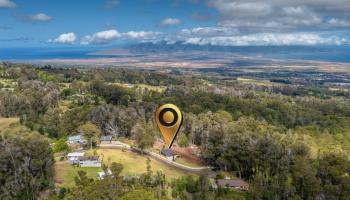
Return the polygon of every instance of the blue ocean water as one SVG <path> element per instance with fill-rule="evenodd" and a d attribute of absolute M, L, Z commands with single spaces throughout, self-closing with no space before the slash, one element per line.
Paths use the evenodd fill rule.
<path fill-rule="evenodd" d="M 95 57 L 89 54 L 97 51 L 97 49 L 72 48 L 1 48 L 0 46 L 0 60 L 2 61 L 25 60 L 29 60 L 52 59 L 67 59 L 86 58 Z"/>
<path fill-rule="evenodd" d="M 321 46 L 319 47 L 286 47 L 278 49 L 274 51 L 266 51 L 261 54 L 261 56 L 268 58 L 283 59 L 288 59 L 309 60 L 320 61 L 337 62 L 350 63 L 350 46 Z"/>
<path fill-rule="evenodd" d="M 262 46 L 256 47 L 251 46 L 247 47 L 235 47 L 224 49 L 218 49 L 221 51 L 227 51 L 248 56 L 257 56 L 261 58 L 284 59 L 313 60 L 318 61 L 340 62 L 350 63 L 350 46 L 311 46 L 313 47 L 305 46 Z M 90 54 L 103 49 L 99 48 L 74 48 L 70 47 L 64 48 L 0 48 L 0 61 L 25 61 L 45 59 L 70 59 L 87 58 L 110 57 L 114 57 L 112 56 L 94 55 Z M 219 50 L 214 47 L 212 50 Z M 176 49 L 180 51 L 185 49 Z"/>

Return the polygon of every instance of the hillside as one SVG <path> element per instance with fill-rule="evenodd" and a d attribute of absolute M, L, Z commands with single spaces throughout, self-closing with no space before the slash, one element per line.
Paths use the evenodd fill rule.
<path fill-rule="evenodd" d="M 1 146 L 10 158 L 12 153 L 5 144 L 9 141 L 23 145 L 18 154 L 22 151 L 31 158 L 38 157 L 45 161 L 29 165 L 28 173 L 38 174 L 37 165 L 43 173 L 39 182 L 36 177 L 28 178 L 37 189 L 27 193 L 30 198 L 44 192 L 48 196 L 71 199 L 88 193 L 97 198 L 102 193 L 107 198 L 114 195 L 127 195 L 130 190 L 136 188 L 150 191 L 150 195 L 160 194 L 165 198 L 177 199 L 182 196 L 195 197 L 204 195 L 212 199 L 248 199 L 253 198 L 282 199 L 292 194 L 296 198 L 305 199 L 321 195 L 331 198 L 341 199 L 347 196 L 347 189 L 350 149 L 350 97 L 348 84 L 329 84 L 337 82 L 346 82 L 347 74 L 340 81 L 338 72 L 325 72 L 320 71 L 312 73 L 303 70 L 298 73 L 289 72 L 279 73 L 264 77 L 250 70 L 249 75 L 225 74 L 225 70 L 207 71 L 193 68 L 194 74 L 185 69 L 168 70 L 160 71 L 110 68 L 102 69 L 38 67 L 29 65 L 2 63 L 1 68 L 1 78 L 11 83 L 11 90 L 1 90 L 0 95 L 0 121 L 1 133 L 5 136 Z M 158 153 L 162 147 L 161 136 L 154 122 L 154 111 L 162 103 L 172 103 L 180 107 L 184 117 L 184 123 L 175 141 L 176 149 L 185 157 L 180 157 L 177 162 L 191 166 L 203 165 L 210 166 L 217 175 L 213 177 L 207 174 L 197 175 L 187 174 L 155 160 L 148 161 L 147 156 L 115 149 L 99 149 L 98 145 L 102 134 L 112 136 L 113 140 L 123 141 L 142 150 L 148 150 Z M 85 151 L 91 156 L 98 156 L 103 159 L 101 167 L 93 168 L 86 168 L 68 164 L 67 153 L 75 151 Z M 250 186 L 247 190 L 234 189 L 224 185 L 217 186 L 226 176 Z M 75 147 L 67 143 L 68 136 L 80 135 L 87 141 Z M 97 180 L 97 173 L 110 168 L 112 174 L 101 180 Z M 285 74 L 294 73 L 288 81 L 277 81 L 283 79 Z M 18 164 L 26 166 L 26 159 L 18 160 Z M 193 147 L 196 151 L 187 154 L 188 147 Z M 6 192 L 11 191 L 11 186 L 1 188 Z M 8 180 L 17 175 L 9 173 Z M 116 180 L 122 187 L 117 189 Z M 7 164 L 8 158 L 0 161 Z M 272 72 L 266 71 L 261 72 L 267 75 Z M 96 151 L 88 151 L 92 146 Z M 28 147 L 29 152 L 24 151 Z"/>

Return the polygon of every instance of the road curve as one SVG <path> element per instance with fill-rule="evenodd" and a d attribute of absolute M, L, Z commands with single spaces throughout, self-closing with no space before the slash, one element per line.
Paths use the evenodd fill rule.
<path fill-rule="evenodd" d="M 137 152 L 141 152 L 157 160 L 170 166 L 181 170 L 185 172 L 193 173 L 198 174 L 206 174 L 212 168 L 208 167 L 192 167 L 188 166 L 169 160 L 161 155 L 147 150 L 141 151 L 140 149 L 133 147 L 132 147 L 129 145 L 118 141 L 114 141 L 111 143 L 102 143 L 98 146 L 101 148 L 112 148 L 123 149 L 127 149 L 132 152 L 136 153 Z"/>

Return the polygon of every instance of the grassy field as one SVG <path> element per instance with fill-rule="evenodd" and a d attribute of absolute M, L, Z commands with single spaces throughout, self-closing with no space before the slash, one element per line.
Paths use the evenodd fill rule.
<path fill-rule="evenodd" d="M 252 84 L 262 86 L 272 86 L 272 83 L 270 81 L 266 80 L 259 80 L 244 78 L 239 77 L 239 78 L 236 79 L 241 83 L 248 84 Z"/>
<path fill-rule="evenodd" d="M 59 107 L 63 112 L 67 112 L 65 111 L 69 110 L 69 106 L 72 102 L 68 100 L 63 100 L 59 101 Z"/>
<path fill-rule="evenodd" d="M 9 127 L 11 124 L 19 122 L 19 118 L 1 118 L 0 116 L 0 130 L 2 130 Z"/>
<path fill-rule="evenodd" d="M 203 167 L 203 165 L 198 164 L 194 162 L 189 162 L 188 160 L 181 157 L 180 157 L 178 158 L 177 158 L 175 162 L 177 162 L 177 163 L 192 167 Z"/>
<path fill-rule="evenodd" d="M 0 133 L 5 132 L 5 131 L 12 134 L 16 133 L 16 132 L 24 129 L 26 128 L 19 123 L 19 118 L 4 118 L 0 117 Z"/>
<path fill-rule="evenodd" d="M 116 85 L 128 88 L 134 88 L 143 90 L 146 89 L 152 91 L 160 92 L 164 92 L 166 88 L 167 87 L 161 86 L 155 86 L 144 84 L 132 84 L 116 83 L 109 83 L 112 85 Z"/>
<path fill-rule="evenodd" d="M 2 84 L 6 87 L 15 87 L 17 85 L 17 81 L 16 81 L 13 79 L 9 79 L 1 78 L 0 81 L 1 85 Z"/>
<path fill-rule="evenodd" d="M 123 152 L 122 150 L 116 149 L 98 149 L 97 151 L 99 155 L 103 155 L 103 159 L 105 164 L 107 164 L 113 162 L 117 162 L 123 164 L 124 168 L 122 174 L 126 175 L 130 175 L 143 173 L 146 172 L 146 162 L 147 158 L 146 156 L 138 155 L 138 154 L 127 151 Z M 173 168 L 156 160 L 152 159 L 151 160 L 151 169 L 155 172 L 159 170 L 163 172 L 166 176 L 168 178 L 176 178 L 180 176 L 185 175 L 185 173 L 179 170 Z"/>
<path fill-rule="evenodd" d="M 81 170 L 85 171 L 89 177 L 97 178 L 97 173 L 103 169 L 99 168 L 95 168 L 91 167 L 92 168 L 83 167 L 85 168 L 77 167 L 73 167 L 67 160 L 61 161 L 60 162 L 58 157 L 55 157 L 54 172 L 55 181 L 57 186 L 62 187 L 71 187 L 75 186 L 74 177 L 77 176 L 78 171 Z"/>
<path fill-rule="evenodd" d="M 103 157 L 103 162 L 107 165 L 113 162 L 117 162 L 123 164 L 124 168 L 121 175 L 131 175 L 138 174 L 146 172 L 146 163 L 147 157 L 130 152 L 117 149 L 97 149 L 97 153 Z M 74 178 L 79 170 L 85 171 L 89 177 L 96 178 L 98 172 L 103 170 L 100 168 L 88 168 L 74 167 L 65 160 L 60 162 L 58 157 L 56 157 L 54 167 L 55 181 L 57 186 L 62 187 L 72 187 L 75 185 Z M 151 169 L 154 173 L 159 170 L 163 172 L 166 176 L 169 181 L 172 178 L 177 178 L 186 174 L 186 173 L 171 167 L 153 159 L 151 159 Z"/>
<path fill-rule="evenodd" d="M 136 84 L 135 87 L 138 88 L 143 89 L 147 89 L 151 91 L 162 92 L 164 92 L 166 88 L 167 87 L 161 86 L 154 86 L 143 84 Z"/>

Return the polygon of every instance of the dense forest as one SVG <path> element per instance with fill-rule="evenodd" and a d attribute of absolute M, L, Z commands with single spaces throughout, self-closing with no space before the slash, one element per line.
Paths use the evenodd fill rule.
<path fill-rule="evenodd" d="M 41 67 L 23 64 L 1 63 L 0 68 L 0 117 L 19 117 L 21 126 L 0 130 L 0 199 L 36 199 L 40 197 L 50 199 L 169 199 L 264 199 L 268 200 L 287 199 L 321 199 L 347 200 L 350 195 L 350 103 L 347 92 L 340 96 L 323 89 L 316 89 L 312 86 L 294 86 L 281 84 L 270 86 L 258 86 L 243 84 L 236 80 L 228 80 L 213 76 L 182 74 L 175 70 L 169 74 L 150 70 L 59 68 L 49 66 Z M 185 176 L 168 182 L 162 172 L 153 172 L 149 166 L 146 173 L 130 179 L 123 178 L 120 174 L 124 167 L 118 163 L 112 163 L 110 167 L 112 174 L 103 180 L 90 179 L 83 171 L 76 175 L 74 188 L 55 188 L 52 177 L 53 153 L 66 151 L 65 139 L 69 136 L 81 132 L 95 145 L 100 135 L 111 135 L 135 140 L 139 148 L 148 149 L 160 135 L 153 123 L 154 110 L 162 103 L 173 103 L 180 107 L 184 113 L 184 123 L 176 142 L 179 146 L 197 145 L 201 151 L 200 158 L 214 169 L 230 173 L 249 182 L 250 190 L 242 195 L 224 188 L 213 190 L 206 176 Z M 167 194 L 167 188 L 171 188 L 171 194 Z"/>

